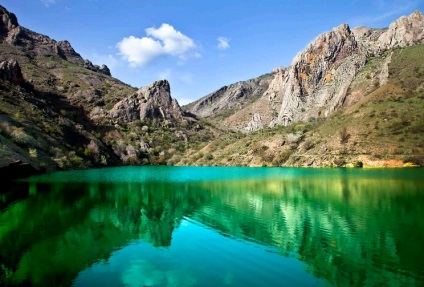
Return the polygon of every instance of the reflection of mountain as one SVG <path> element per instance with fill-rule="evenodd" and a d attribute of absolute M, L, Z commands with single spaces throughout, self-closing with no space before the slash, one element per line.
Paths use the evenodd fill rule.
<path fill-rule="evenodd" d="M 5 208 L 0 215 L 0 222 L 8 224 L 0 225 L 0 261 L 4 263 L 2 281 L 9 275 L 12 282 L 42 286 L 47 282 L 69 284 L 79 271 L 101 259 L 107 259 L 114 250 L 119 249 L 133 239 L 142 239 L 156 246 L 170 246 L 172 239 L 172 234 L 184 217 L 192 218 L 227 235 L 278 248 L 283 255 L 296 257 L 310 266 L 310 271 L 316 276 L 340 286 L 373 286 L 392 282 L 396 285 L 413 286 L 424 278 L 422 270 L 424 249 L 421 244 L 424 234 L 424 223 L 420 221 L 424 214 L 424 197 L 416 181 L 361 179 L 341 176 L 332 178 L 304 178 L 240 181 L 216 181 L 204 183 L 185 183 L 75 184 L 31 185 L 31 197 L 16 202 Z"/>

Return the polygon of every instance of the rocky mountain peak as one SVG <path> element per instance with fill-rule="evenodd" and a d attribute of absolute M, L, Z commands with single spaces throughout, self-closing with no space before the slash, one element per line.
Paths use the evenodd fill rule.
<path fill-rule="evenodd" d="M 396 47 L 403 47 L 415 44 L 422 41 L 424 38 L 424 17 L 420 11 L 416 11 L 408 16 L 402 16 L 397 20 L 391 23 L 387 31 L 380 36 L 378 40 L 379 44 L 379 48 L 384 50 Z"/>
<path fill-rule="evenodd" d="M 160 119 L 167 120 L 169 119 L 178 120 L 183 118 L 183 112 L 177 101 L 171 97 L 170 90 L 170 86 L 168 80 L 160 80 L 140 89 L 134 94 L 126 98 L 115 104 L 115 105 L 109 112 L 110 117 L 111 117 L 119 122 L 132 122 L 136 120 L 153 119 Z"/>
<path fill-rule="evenodd" d="M 60 41 L 58 42 L 52 39 L 47 36 L 36 33 L 19 25 L 17 18 L 14 14 L 7 11 L 4 7 L 0 6 L 0 15 L 1 19 L 0 24 L 0 43 L 5 42 L 19 49 L 23 52 L 31 57 L 51 57 L 49 56 L 57 57 L 57 56 L 68 61 L 93 71 L 105 74 L 111 76 L 110 70 L 105 65 L 101 66 L 94 65 L 90 62 L 85 60 L 76 52 L 68 41 Z M 0 60 L 5 60 L 0 56 Z"/>
<path fill-rule="evenodd" d="M 0 14 L 2 21 L 0 24 L 1 24 L 2 28 L 4 27 L 8 29 L 9 30 L 19 26 L 17 18 L 15 15 L 15 14 L 8 12 L 5 8 L 0 5 Z"/>
<path fill-rule="evenodd" d="M 19 29 L 20 26 L 19 26 L 17 18 L 14 14 L 7 11 L 4 7 L 0 6 L 0 15 L 1 19 L 0 24 L 0 43 L 5 39 L 6 39 L 12 35 L 10 34 L 14 34 L 13 31 Z"/>
<path fill-rule="evenodd" d="M 192 113 L 205 117 L 212 117 L 218 114 L 222 114 L 229 115 L 234 114 L 235 123 L 236 122 L 243 117 L 236 114 L 236 113 L 243 110 L 262 95 L 267 90 L 272 79 L 275 73 L 279 73 L 285 70 L 282 66 L 271 73 L 262 75 L 260 77 L 239 82 L 223 87 L 192 103 L 184 108 Z"/>
<path fill-rule="evenodd" d="M 57 42 L 57 46 L 61 55 L 62 56 L 66 58 L 69 57 L 81 57 L 80 54 L 79 54 L 74 50 L 69 41 L 65 40 L 63 41 L 61 41 Z"/>
<path fill-rule="evenodd" d="M 424 38 L 424 24 L 422 12 L 417 11 L 409 16 L 404 16 L 395 21 L 386 29 L 374 29 L 363 27 L 351 29 L 346 23 L 334 28 L 329 32 L 320 35 L 308 45 L 306 49 L 295 57 L 283 80 L 276 77 L 266 93 L 281 101 L 281 107 L 277 118 L 271 121 L 270 126 L 278 124 L 287 125 L 294 121 L 305 120 L 311 117 L 326 116 L 332 111 L 341 106 L 345 100 L 348 89 L 357 72 L 365 65 L 367 56 L 381 55 L 384 51 L 398 47 L 403 47 L 422 42 Z"/>
<path fill-rule="evenodd" d="M 302 120 L 311 116 L 311 113 L 305 113 L 301 111 L 311 110 L 312 105 L 325 106 L 330 106 L 329 109 L 334 109 L 342 96 L 338 91 L 347 89 L 358 67 L 353 63 L 358 62 L 365 62 L 365 60 L 345 61 L 350 58 L 358 54 L 358 45 L 348 24 L 343 24 L 327 32 L 322 34 L 312 41 L 305 50 L 297 55 L 293 60 L 292 64 L 283 76 L 277 74 L 266 93 L 271 101 L 276 101 L 282 103 L 277 117 L 271 121 L 270 126 L 281 125 L 288 125 L 294 121 Z M 327 94 L 331 94 L 331 102 L 328 101 L 329 95 Z M 337 80 L 337 88 L 335 84 Z"/>

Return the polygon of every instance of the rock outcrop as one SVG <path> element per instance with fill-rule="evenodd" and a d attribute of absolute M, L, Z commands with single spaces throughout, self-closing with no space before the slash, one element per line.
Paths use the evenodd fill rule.
<path fill-rule="evenodd" d="M 178 120 L 182 119 L 182 110 L 178 103 L 175 99 L 171 98 L 169 82 L 165 80 L 161 80 L 153 83 L 149 86 L 141 88 L 134 94 L 118 102 L 109 112 L 109 116 L 119 122 L 132 122 L 137 120 L 152 119 L 160 119 L 167 120 L 169 119 Z"/>
<path fill-rule="evenodd" d="M 308 45 L 306 49 L 298 54 L 287 69 L 276 68 L 272 74 L 273 78 L 261 82 L 256 79 L 224 87 L 187 106 L 190 112 L 203 117 L 214 117 L 230 107 L 238 107 L 250 99 L 251 108 L 227 114 L 220 120 L 230 124 L 230 128 L 250 131 L 259 129 L 266 126 L 273 127 L 280 125 L 287 126 L 294 122 L 311 120 L 311 118 L 326 117 L 335 110 L 351 102 L 347 98 L 348 89 L 358 73 L 365 65 L 369 57 L 379 56 L 391 49 L 404 47 L 422 43 L 424 38 L 424 18 L 421 12 L 417 11 L 408 16 L 404 16 L 393 22 L 387 29 L 375 29 L 364 27 L 350 28 L 347 24 L 343 24 L 326 33 L 321 34 Z M 387 67 L 389 59 L 383 72 L 386 76 L 381 75 L 379 83 L 384 83 L 388 72 Z M 238 122 L 234 117 L 240 118 Z M 256 98 L 252 99 L 252 93 Z"/>
<path fill-rule="evenodd" d="M 270 126 L 281 125 L 288 125 L 295 121 L 305 121 L 312 117 L 327 116 L 333 111 L 343 105 L 350 85 L 358 72 L 365 64 L 368 56 L 377 56 L 390 49 L 408 46 L 422 42 L 424 38 L 424 22 L 422 13 L 417 11 L 407 17 L 404 16 L 392 23 L 389 28 L 380 30 L 362 27 L 351 30 L 347 23 L 317 37 L 306 49 L 295 57 L 283 81 L 276 77 L 265 94 L 269 96 L 271 100 L 277 98 L 281 98 L 282 104 L 277 118 L 271 121 Z"/>
<path fill-rule="evenodd" d="M 20 47 L 24 53 L 31 57 L 56 56 L 90 70 L 110 76 L 111 74 L 109 68 L 104 65 L 100 66 L 94 65 L 89 61 L 85 60 L 76 52 L 68 41 L 60 41 L 58 42 L 46 36 L 34 32 L 19 25 L 16 16 L 12 13 L 8 12 L 4 7 L 0 6 L 0 15 L 1 19 L 0 24 L 0 44 L 5 43 Z M 0 60 L 5 60 L 1 55 L 0 56 Z"/>
<path fill-rule="evenodd" d="M 1 23 L 0 24 L 0 39 L 3 39 L 7 37 L 10 31 L 14 29 L 18 26 L 19 26 L 17 19 L 17 18 L 14 14 L 7 11 L 7 10 L 0 6 Z"/>
<path fill-rule="evenodd" d="M 15 60 L 7 60 L 9 61 L 4 61 L 0 63 L 0 79 L 11 82 L 12 83 L 16 85 L 21 85 L 24 83 L 24 79 L 22 75 L 20 67 L 17 61 Z"/>
<path fill-rule="evenodd" d="M 83 58 L 74 49 L 68 41 L 57 41 L 20 26 L 15 16 L 0 6 L 0 141 L 2 145 L 0 152 L 0 167 L 7 167 L 4 172 L 24 172 L 27 165 L 41 170 L 70 169 L 129 164 L 164 164 L 175 156 L 174 163 L 188 147 L 190 138 L 210 138 L 208 127 L 204 128 L 202 124 L 192 117 L 184 115 L 177 101 L 171 98 L 169 82 L 160 81 L 138 90 L 110 76 L 110 70 L 105 65 L 98 66 Z M 16 169 L 12 163 L 18 161 L 24 163 Z M 137 120 L 143 120 L 142 126 L 137 122 L 130 124 Z"/>
<path fill-rule="evenodd" d="M 261 129 L 263 127 L 262 120 L 260 114 L 256 113 L 253 116 L 251 121 L 250 121 L 245 129 L 247 131 L 253 131 Z"/>
<path fill-rule="evenodd" d="M 409 16 L 403 16 L 397 20 L 393 22 L 385 32 L 380 35 L 377 46 L 379 46 L 380 50 L 386 50 L 399 47 L 404 47 L 413 45 L 422 42 L 424 38 L 424 17 L 420 11 L 416 11 Z"/>
<path fill-rule="evenodd" d="M 211 117 L 230 109 L 237 110 L 241 109 L 261 96 L 267 90 L 272 78 L 274 72 L 250 80 L 238 82 L 229 86 L 225 86 L 185 107 L 185 109 L 194 114 L 204 117 Z"/>
<path fill-rule="evenodd" d="M 296 56 L 286 74 L 284 79 L 279 78 L 275 78 L 270 88 L 265 94 L 271 101 L 279 98 L 282 102 L 278 117 L 271 122 L 269 126 L 282 125 L 288 125 L 294 121 L 298 121 L 307 120 L 309 117 L 322 115 L 326 116 L 343 102 L 346 92 L 356 73 L 366 62 L 366 57 L 360 53 L 355 37 L 347 24 L 343 24 L 327 33 L 322 34 L 309 44 L 306 50 Z"/>

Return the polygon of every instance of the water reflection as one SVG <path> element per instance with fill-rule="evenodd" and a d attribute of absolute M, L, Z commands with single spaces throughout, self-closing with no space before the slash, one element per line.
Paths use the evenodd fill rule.
<path fill-rule="evenodd" d="M 90 272 L 104 272 L 105 265 L 114 266 L 114 260 L 120 261 L 115 268 L 120 280 L 110 275 L 103 285 L 150 286 L 203 286 L 216 284 L 236 286 L 262 286 L 266 280 L 268 286 L 280 286 L 282 278 L 270 278 L 272 274 L 291 275 L 280 270 L 272 270 L 272 266 L 279 266 L 282 257 L 292 261 L 283 268 L 301 261 L 314 277 L 337 286 L 420 286 L 424 281 L 424 248 L 422 244 L 424 237 L 424 196 L 422 171 L 398 170 L 396 176 L 385 176 L 385 171 L 355 172 L 316 171 L 289 177 L 273 173 L 271 175 L 248 179 L 243 176 L 218 180 L 183 181 L 105 182 L 96 181 L 75 183 L 60 181 L 49 183 L 36 180 L 13 187 L 13 192 L 3 194 L 0 218 L 0 242 L 1 282 L 14 285 L 53 286 L 89 283 L 93 278 Z M 321 283 L 308 278 L 306 274 L 299 274 L 298 283 L 307 286 Z M 213 271 L 230 259 L 235 261 L 213 277 Z M 232 252 L 234 258 L 218 257 L 217 250 Z M 131 265 L 122 263 L 138 252 Z M 192 254 L 187 254 L 187 250 L 197 250 Z M 270 251 L 259 255 L 258 250 Z M 249 241 L 255 248 L 247 248 Z M 240 169 L 240 174 L 245 175 L 245 169 Z M 260 256 L 262 262 L 253 262 Z M 165 173 L 172 173 L 173 169 L 167 169 Z M 218 276 L 221 281 L 214 281 Z"/>

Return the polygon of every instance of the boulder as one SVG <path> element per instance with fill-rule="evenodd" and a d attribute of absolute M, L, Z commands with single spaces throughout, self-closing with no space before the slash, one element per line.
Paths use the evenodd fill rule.
<path fill-rule="evenodd" d="M 16 85 L 21 85 L 24 83 L 24 79 L 22 75 L 20 67 L 17 61 L 15 60 L 7 60 L 9 61 L 4 61 L 0 63 L 0 79 L 11 82 L 12 83 Z"/>
<path fill-rule="evenodd" d="M 245 131 L 255 131 L 261 129 L 263 127 L 262 122 L 261 115 L 257 113 L 256 113 L 252 116 L 252 120 L 250 121 L 245 129 L 247 130 Z"/>

